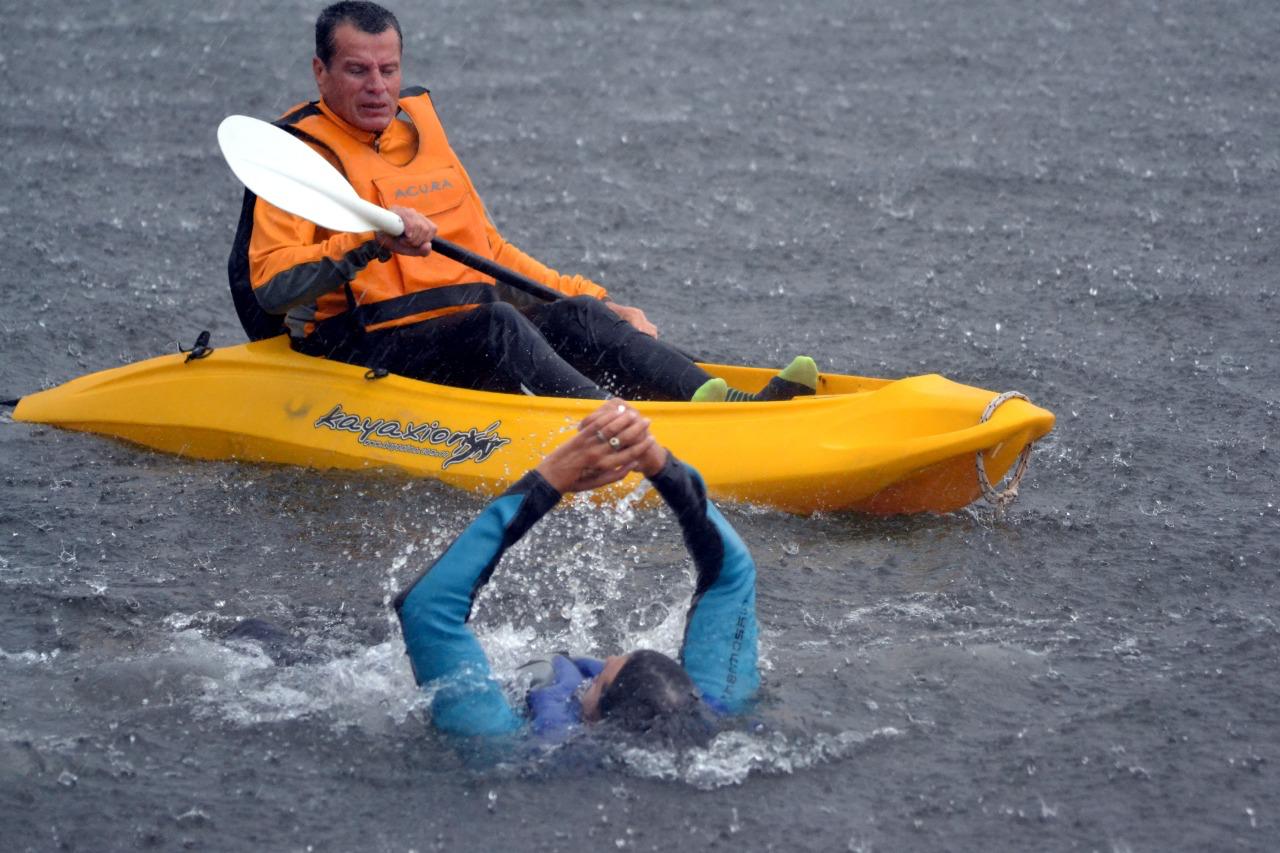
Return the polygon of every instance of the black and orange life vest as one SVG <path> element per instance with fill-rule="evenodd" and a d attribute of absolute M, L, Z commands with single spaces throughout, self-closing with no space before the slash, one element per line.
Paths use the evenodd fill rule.
<path fill-rule="evenodd" d="M 361 198 L 384 207 L 395 205 L 416 209 L 437 224 L 439 236 L 488 259 L 494 257 L 486 235 L 486 214 L 446 136 L 426 89 L 402 90 L 399 105 L 418 132 L 418 152 L 403 166 L 392 165 L 373 148 L 355 139 L 322 112 L 315 101 L 296 106 L 274 123 L 314 146 L 336 163 Z M 421 257 L 392 254 L 388 260 L 368 264 L 346 287 L 318 298 L 315 307 L 316 324 L 342 317 L 369 330 L 413 323 L 494 300 L 493 279 L 437 254 Z M 248 245 L 252 233 L 254 196 L 248 191 L 229 267 L 231 286 L 238 313 L 252 340 L 282 332 L 283 318 L 265 313 L 256 303 L 248 271 Z"/>

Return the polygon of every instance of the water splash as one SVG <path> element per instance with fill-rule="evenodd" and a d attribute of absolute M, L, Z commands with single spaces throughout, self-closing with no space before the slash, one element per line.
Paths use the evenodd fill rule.
<path fill-rule="evenodd" d="M 819 734 L 811 736 L 788 735 L 777 731 L 765 733 L 726 732 L 719 735 L 705 748 L 679 751 L 631 747 L 621 752 L 616 759 L 627 771 L 644 778 L 681 782 L 704 791 L 741 784 L 753 773 L 769 775 L 788 775 L 818 765 L 847 758 L 872 740 L 900 737 L 902 733 L 897 728 L 883 727 L 866 734 L 853 731 Z"/>
<path fill-rule="evenodd" d="M 249 726 L 307 718 L 321 718 L 337 729 L 353 725 L 368 731 L 383 731 L 404 721 L 421 702 L 398 640 L 353 650 L 352 654 L 279 666 L 263 648 L 250 640 L 215 640 L 196 628 L 179 629 L 165 649 L 117 662 L 116 667 L 158 673 L 179 694 L 191 693 L 195 714 L 213 714 L 238 725 Z"/>

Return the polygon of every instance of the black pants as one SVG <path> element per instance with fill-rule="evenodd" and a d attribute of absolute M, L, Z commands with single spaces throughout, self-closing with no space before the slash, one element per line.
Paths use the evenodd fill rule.
<path fill-rule="evenodd" d="M 332 322 L 294 345 L 299 351 L 445 385 L 481 390 L 549 396 L 603 399 L 613 395 L 642 400 L 687 400 L 711 376 L 673 347 L 641 333 L 595 298 L 583 296 L 519 308 L 500 302 L 484 304 L 470 310 L 406 326 L 371 332 Z"/>

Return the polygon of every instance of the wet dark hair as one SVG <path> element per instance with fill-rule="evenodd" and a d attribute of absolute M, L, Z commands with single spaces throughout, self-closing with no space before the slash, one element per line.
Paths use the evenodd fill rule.
<path fill-rule="evenodd" d="M 390 28 L 394 29 L 403 47 L 403 35 L 396 16 L 390 11 L 375 3 L 362 0 L 344 0 L 326 7 L 317 18 L 315 28 L 316 55 L 327 69 L 335 52 L 334 33 L 341 24 L 348 23 L 367 34 L 378 35 Z"/>
<path fill-rule="evenodd" d="M 670 744 L 679 746 L 704 745 L 714 735 L 714 725 L 698 689 L 682 666 L 670 657 L 657 651 L 644 649 L 632 652 L 611 683 L 600 695 L 599 710 L 602 718 L 631 733 L 654 736 Z"/>

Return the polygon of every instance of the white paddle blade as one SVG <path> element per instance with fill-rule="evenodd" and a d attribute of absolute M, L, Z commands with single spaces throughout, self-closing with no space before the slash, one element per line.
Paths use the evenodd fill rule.
<path fill-rule="evenodd" d="M 267 122 L 241 115 L 232 115 L 222 120 L 217 132 L 218 141 L 226 161 L 237 178 L 255 194 L 282 209 L 331 230 L 352 232 L 379 231 L 397 236 L 403 232 L 403 221 L 396 214 L 361 199 L 343 176 L 321 155 L 299 139 Z"/>

